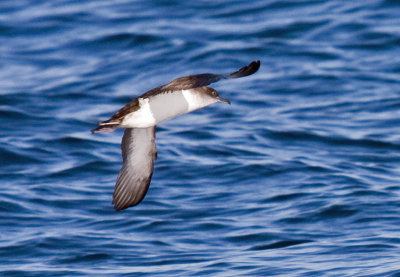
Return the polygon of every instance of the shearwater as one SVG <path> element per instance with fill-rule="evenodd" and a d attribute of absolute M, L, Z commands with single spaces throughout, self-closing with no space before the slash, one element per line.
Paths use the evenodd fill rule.
<path fill-rule="evenodd" d="M 175 79 L 169 83 L 150 90 L 139 97 L 134 99 L 119 110 L 108 120 L 99 123 L 98 127 L 92 130 L 92 133 L 111 132 L 118 128 L 125 128 L 121 144 L 123 163 L 116 182 L 113 197 L 113 202 L 115 210 L 119 211 L 138 204 L 142 201 L 148 190 L 153 172 L 153 162 L 157 157 L 157 152 L 155 144 L 155 128 L 158 123 L 172 118 L 207 106 L 217 102 L 224 102 L 230 104 L 230 101 L 219 96 L 216 90 L 207 86 L 222 79 L 240 78 L 254 73 L 260 68 L 260 61 L 253 61 L 248 65 L 231 74 L 212 74 L 208 73 L 188 76 Z"/>

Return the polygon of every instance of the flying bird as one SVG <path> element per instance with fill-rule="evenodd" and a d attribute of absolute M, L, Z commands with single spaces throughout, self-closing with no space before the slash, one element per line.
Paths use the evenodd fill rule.
<path fill-rule="evenodd" d="M 112 132 L 117 128 L 125 128 L 121 144 L 123 163 L 116 182 L 113 197 L 113 202 L 115 210 L 119 211 L 138 204 L 142 201 L 148 190 L 153 172 L 153 163 L 157 156 L 157 152 L 155 144 L 155 128 L 158 123 L 172 118 L 207 106 L 219 102 L 230 103 L 230 101 L 219 96 L 217 90 L 207 86 L 222 79 L 227 79 L 244 77 L 254 73 L 260 68 L 260 61 L 253 61 L 248 65 L 231 74 L 212 74 L 208 73 L 188 76 L 175 79 L 169 83 L 150 90 L 139 97 L 132 100 L 118 111 L 108 120 L 100 122 L 98 127 L 92 130 L 92 133 Z"/>

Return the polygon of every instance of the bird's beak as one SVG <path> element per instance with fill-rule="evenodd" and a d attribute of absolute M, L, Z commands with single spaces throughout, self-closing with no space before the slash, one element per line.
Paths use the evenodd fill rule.
<path fill-rule="evenodd" d="M 228 104 L 232 104 L 231 103 L 230 101 L 219 96 L 218 95 L 217 99 L 219 102 L 223 102 Z"/>

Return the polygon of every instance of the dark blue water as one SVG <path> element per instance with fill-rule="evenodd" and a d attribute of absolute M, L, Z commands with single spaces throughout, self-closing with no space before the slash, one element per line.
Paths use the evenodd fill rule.
<path fill-rule="evenodd" d="M 394 0 L 332 1 L 134 1 L 60 0 L 54 1 L 2 0 L 0 4 L 0 179 L 0 276 L 381 276 L 400 276 L 400 2 Z M 229 73 L 259 58 L 263 66 L 255 75 L 238 80 L 222 81 L 212 86 L 233 105 L 217 104 L 161 124 L 157 131 L 158 158 L 149 192 L 141 205 L 121 212 L 114 212 L 111 202 L 114 184 L 121 164 L 120 143 L 122 130 L 109 134 L 92 135 L 89 131 L 98 121 L 106 119 L 132 98 L 177 77 L 204 72 Z"/>

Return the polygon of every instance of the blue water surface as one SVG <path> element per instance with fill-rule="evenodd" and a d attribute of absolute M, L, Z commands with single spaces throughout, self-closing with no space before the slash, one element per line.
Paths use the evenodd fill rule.
<path fill-rule="evenodd" d="M 340 0 L 310 1 L 286 0 L 251 1 L 243 0 L 204 1 L 64 0 L 1 0 L 0 8 L 0 276 L 400 276 L 400 2 L 393 0 L 344 1 Z M 199 73 L 230 73 L 258 58 L 262 64 L 258 73 L 243 79 L 222 81 L 212 86 L 233 105 L 216 104 L 161 124 L 157 129 L 158 158 L 148 194 L 141 205 L 116 213 L 111 203 L 114 184 L 121 165 L 120 142 L 123 130 L 108 134 L 91 135 L 90 130 L 136 96 L 177 77 Z"/>

